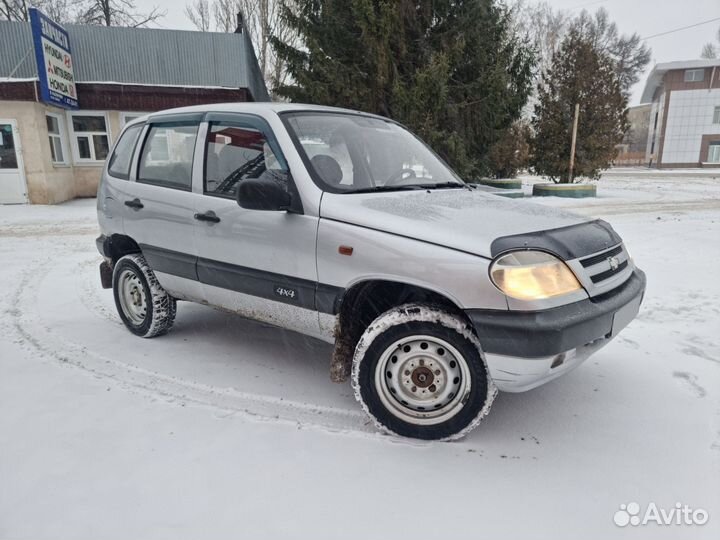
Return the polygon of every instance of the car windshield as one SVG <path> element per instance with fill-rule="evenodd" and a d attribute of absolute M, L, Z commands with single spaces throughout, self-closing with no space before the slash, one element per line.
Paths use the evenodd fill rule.
<path fill-rule="evenodd" d="M 353 192 L 464 187 L 462 180 L 436 155 L 414 135 L 392 121 L 354 114 L 322 113 L 295 113 L 287 116 L 287 125 L 298 141 L 315 178 L 323 189 L 333 192 Z"/>

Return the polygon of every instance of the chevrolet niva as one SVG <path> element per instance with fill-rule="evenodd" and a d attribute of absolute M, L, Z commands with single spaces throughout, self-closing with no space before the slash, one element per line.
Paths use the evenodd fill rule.
<path fill-rule="evenodd" d="M 608 223 L 520 200 L 501 197 L 464 183 L 424 142 L 390 119 L 348 110 L 295 104 L 254 103 L 197 106 L 149 114 L 126 125 L 106 163 L 98 190 L 99 249 L 105 260 L 99 268 L 104 288 L 112 288 L 119 316 L 131 332 L 144 338 L 165 334 L 174 323 L 177 299 L 207 304 L 335 343 L 330 369 L 334 381 L 351 380 L 358 401 L 379 428 L 398 435 L 423 439 L 455 439 L 467 433 L 486 415 L 497 391 L 519 392 L 534 388 L 571 370 L 613 339 L 638 313 L 646 285 L 645 274 L 635 266 L 619 236 Z"/>

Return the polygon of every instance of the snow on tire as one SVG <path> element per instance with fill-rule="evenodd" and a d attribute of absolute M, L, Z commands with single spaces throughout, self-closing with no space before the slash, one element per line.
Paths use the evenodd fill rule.
<path fill-rule="evenodd" d="M 141 337 L 150 338 L 167 333 L 173 325 L 176 313 L 176 300 L 163 289 L 142 254 L 130 254 L 119 259 L 115 265 L 113 272 L 113 294 L 118 312 L 123 322 L 131 332 Z"/>
<path fill-rule="evenodd" d="M 463 319 L 442 309 L 420 304 L 407 304 L 392 309 L 382 314 L 369 325 L 357 344 L 353 358 L 352 379 L 355 397 L 380 429 L 396 435 L 427 440 L 451 440 L 461 438 L 475 427 L 489 411 L 497 391 L 489 375 L 478 339 Z"/>

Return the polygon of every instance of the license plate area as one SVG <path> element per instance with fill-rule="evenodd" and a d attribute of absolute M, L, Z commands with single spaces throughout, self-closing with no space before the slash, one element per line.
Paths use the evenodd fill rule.
<path fill-rule="evenodd" d="M 642 298 L 639 295 L 638 297 L 618 310 L 613 317 L 612 331 L 611 335 L 614 337 L 616 335 L 630 323 L 638 314 Z"/>

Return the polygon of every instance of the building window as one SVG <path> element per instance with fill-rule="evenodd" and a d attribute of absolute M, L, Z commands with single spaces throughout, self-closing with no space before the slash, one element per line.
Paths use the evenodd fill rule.
<path fill-rule="evenodd" d="M 713 123 L 716 124 L 720 124 L 720 106 L 716 106 L 714 109 L 713 119 Z"/>
<path fill-rule="evenodd" d="M 67 154 L 64 143 L 65 139 L 63 134 L 64 130 L 64 121 L 62 117 L 58 115 L 50 113 L 46 113 L 46 119 L 51 155 L 52 164 L 61 165 L 67 164 Z"/>
<path fill-rule="evenodd" d="M 109 150 L 109 141 L 107 125 L 108 123 L 104 113 L 94 113 L 84 111 L 68 113 L 71 124 L 71 140 L 75 162 L 97 162 L 102 161 L 107 157 Z"/>
<path fill-rule="evenodd" d="M 720 163 L 720 141 L 716 142 L 711 142 L 709 145 L 707 162 L 712 163 Z"/>
<path fill-rule="evenodd" d="M 121 122 L 121 127 L 124 127 L 128 123 L 133 121 L 140 117 L 145 115 L 147 113 L 133 112 L 123 112 L 120 114 Z"/>
<path fill-rule="evenodd" d="M 704 80 L 704 75 L 705 69 L 692 69 L 690 70 L 685 70 L 684 75 L 684 82 L 699 82 Z"/>
<path fill-rule="evenodd" d="M 151 127 L 143 145 L 137 181 L 150 184 L 187 191 L 191 190 L 191 174 L 195 143 L 198 128 L 198 124 L 171 124 L 167 125 L 159 124 Z"/>

